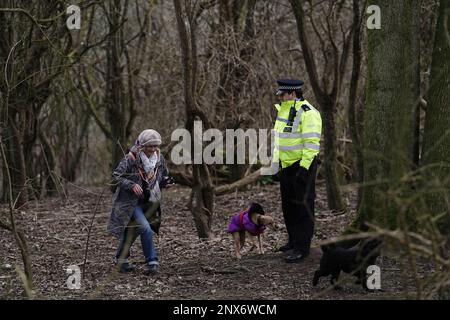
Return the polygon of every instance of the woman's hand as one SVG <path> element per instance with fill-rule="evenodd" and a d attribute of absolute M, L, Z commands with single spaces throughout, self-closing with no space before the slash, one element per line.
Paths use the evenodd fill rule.
<path fill-rule="evenodd" d="M 135 194 L 139 197 L 141 197 L 143 194 L 143 190 L 140 185 L 136 184 L 135 184 L 132 189 Z"/>
<path fill-rule="evenodd" d="M 164 188 L 170 188 L 174 186 L 175 184 L 175 182 L 173 178 L 169 176 L 164 176 L 162 179 L 161 183 L 161 187 Z"/>

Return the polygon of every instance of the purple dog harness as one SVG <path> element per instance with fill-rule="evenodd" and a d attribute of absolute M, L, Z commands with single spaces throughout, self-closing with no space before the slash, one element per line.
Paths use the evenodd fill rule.
<path fill-rule="evenodd" d="M 248 231 L 251 235 L 256 236 L 257 236 L 263 233 L 266 227 L 265 225 L 257 225 L 252 222 L 249 215 L 247 210 L 244 210 L 239 213 L 235 215 L 232 217 L 227 231 L 228 233 L 232 233 L 242 231 Z"/>

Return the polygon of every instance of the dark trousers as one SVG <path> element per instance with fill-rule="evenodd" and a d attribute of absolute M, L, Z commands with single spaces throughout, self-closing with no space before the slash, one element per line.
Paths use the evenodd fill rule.
<path fill-rule="evenodd" d="M 312 163 L 308 171 L 307 184 L 303 183 L 297 176 L 299 169 L 299 161 L 290 166 L 281 170 L 280 179 L 280 183 L 282 206 L 283 215 L 288 234 L 289 243 L 294 249 L 294 251 L 308 254 L 310 249 L 311 240 L 313 236 L 314 228 L 314 211 L 315 189 L 315 184 L 317 169 L 317 160 L 315 159 Z"/>

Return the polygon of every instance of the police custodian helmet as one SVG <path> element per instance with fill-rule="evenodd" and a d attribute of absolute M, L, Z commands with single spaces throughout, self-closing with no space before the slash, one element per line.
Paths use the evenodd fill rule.
<path fill-rule="evenodd" d="M 277 79 L 278 88 L 276 92 L 276 95 L 280 95 L 285 92 L 289 92 L 302 89 L 301 88 L 301 86 L 305 83 L 301 80 L 295 79 L 279 79 L 278 81 Z"/>

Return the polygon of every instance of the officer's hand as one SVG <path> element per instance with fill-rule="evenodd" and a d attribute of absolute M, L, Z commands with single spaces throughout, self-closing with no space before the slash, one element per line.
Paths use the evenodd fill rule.
<path fill-rule="evenodd" d="M 136 184 L 135 184 L 132 189 L 135 194 L 139 197 L 141 197 L 143 194 L 143 190 L 140 185 Z"/>
<path fill-rule="evenodd" d="M 308 179 L 309 172 L 308 169 L 304 168 L 305 167 L 300 166 L 297 173 L 296 178 L 297 182 L 301 183 L 302 184 L 306 184 Z"/>

